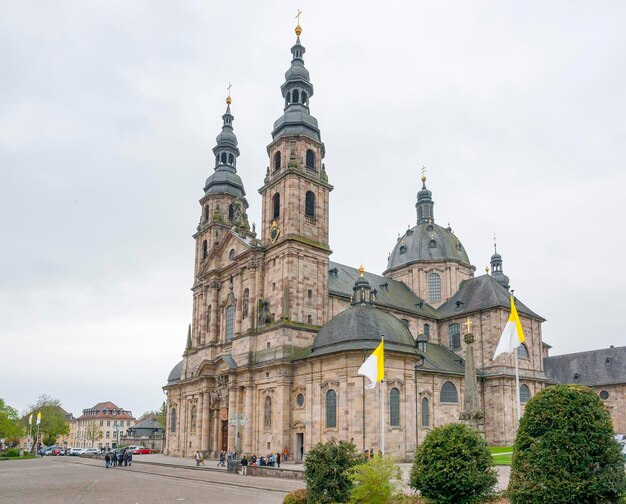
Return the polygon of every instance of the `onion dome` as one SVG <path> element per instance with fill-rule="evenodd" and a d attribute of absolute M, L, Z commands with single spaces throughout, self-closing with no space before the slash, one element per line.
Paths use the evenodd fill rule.
<path fill-rule="evenodd" d="M 309 107 L 309 99 L 313 96 L 314 92 L 308 71 L 304 65 L 303 57 L 305 50 L 300 41 L 300 34 L 302 30 L 298 24 L 296 31 L 297 37 L 295 45 L 291 48 L 292 56 L 291 66 L 285 74 L 285 82 L 281 87 L 281 92 L 284 99 L 285 106 L 283 115 L 275 122 L 272 134 L 273 139 L 288 135 L 304 135 L 320 142 L 320 134 L 317 119 L 310 114 Z"/>
<path fill-rule="evenodd" d="M 216 146 L 212 149 L 215 156 L 215 172 L 207 178 L 204 188 L 205 195 L 212 194 L 227 194 L 245 199 L 245 192 L 242 180 L 236 170 L 237 159 L 240 153 L 237 146 L 238 142 L 232 126 L 234 116 L 231 114 L 230 105 L 232 101 L 229 95 L 227 100 L 227 108 L 225 114 L 222 116 L 223 122 L 222 130 L 216 138 Z"/>
<path fill-rule="evenodd" d="M 507 290 L 510 288 L 509 277 L 503 273 L 502 264 L 502 257 L 497 251 L 495 240 L 494 241 L 494 253 L 491 257 L 490 263 L 491 265 L 491 277 L 495 280 Z"/>
<path fill-rule="evenodd" d="M 180 381 L 183 367 L 183 362 L 182 360 L 176 364 L 169 373 L 167 381 L 168 381 L 168 384 L 174 383 Z"/>
<path fill-rule="evenodd" d="M 361 274 L 357 280 L 353 289 L 355 293 L 351 304 L 348 308 L 331 319 L 321 328 L 313 343 L 312 348 L 313 355 L 321 355 L 349 350 L 367 350 L 375 348 L 381 342 L 381 336 L 385 337 L 385 350 L 416 354 L 415 343 L 409 330 L 399 319 L 389 313 L 376 308 L 372 302 L 370 285 L 363 275 L 364 270 L 361 265 Z"/>

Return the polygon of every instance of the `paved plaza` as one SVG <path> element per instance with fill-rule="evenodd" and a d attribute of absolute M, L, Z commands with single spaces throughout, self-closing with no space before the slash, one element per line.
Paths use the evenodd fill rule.
<path fill-rule="evenodd" d="M 206 470 L 159 464 L 133 463 L 132 467 L 122 467 L 106 469 L 101 461 L 97 460 L 69 457 L 46 457 L 37 459 L 0 462 L 0 503 L 23 504 L 36 502 L 57 503 L 129 504 L 168 503 L 215 503 L 226 504 L 248 502 L 259 504 L 280 504 L 287 492 L 303 487 L 303 482 L 276 478 L 255 478 L 229 474 L 224 471 Z"/>

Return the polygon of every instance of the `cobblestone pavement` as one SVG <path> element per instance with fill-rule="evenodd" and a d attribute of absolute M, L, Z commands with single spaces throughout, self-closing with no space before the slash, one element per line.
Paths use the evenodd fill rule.
<path fill-rule="evenodd" d="M 303 482 L 273 478 L 256 478 L 239 476 L 220 471 L 168 466 L 161 464 L 134 463 L 128 468 L 121 467 L 105 469 L 101 460 L 68 457 L 47 457 L 36 459 L 0 462 L 0 503 L 22 504 L 38 502 L 52 503 L 119 504 L 203 503 L 238 504 L 242 502 L 253 502 L 257 504 L 280 504 L 287 492 L 303 486 Z"/>

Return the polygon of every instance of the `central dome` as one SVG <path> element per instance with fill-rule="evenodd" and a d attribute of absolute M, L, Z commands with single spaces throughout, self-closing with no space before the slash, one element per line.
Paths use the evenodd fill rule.
<path fill-rule="evenodd" d="M 388 259 L 387 270 L 391 270 L 410 263 L 421 261 L 444 261 L 451 260 L 460 262 L 469 266 L 470 262 L 467 254 L 462 244 L 449 227 L 444 228 L 434 223 L 421 223 L 407 231 L 397 242 Z"/>
<path fill-rule="evenodd" d="M 348 350 L 367 350 L 374 349 L 381 342 L 381 335 L 385 338 L 385 350 L 417 354 L 414 341 L 410 332 L 404 324 L 394 316 L 371 305 L 353 305 L 333 318 L 321 328 L 313 343 L 312 348 L 313 355 L 320 355 Z"/>

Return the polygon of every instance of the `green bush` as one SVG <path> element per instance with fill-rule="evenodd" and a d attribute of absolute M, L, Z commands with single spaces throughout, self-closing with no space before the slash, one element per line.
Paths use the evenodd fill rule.
<path fill-rule="evenodd" d="M 291 492 L 285 496 L 284 501 L 283 499 L 283 504 L 307 504 L 307 493 L 306 489 L 298 489 L 298 490 Z"/>
<path fill-rule="evenodd" d="M 304 473 L 307 486 L 307 502 L 311 504 L 340 503 L 347 502 L 353 485 L 348 476 L 350 468 L 362 462 L 361 458 L 357 455 L 355 445 L 350 442 L 333 440 L 323 443 L 318 443 L 307 455 L 304 465 Z"/>
<path fill-rule="evenodd" d="M 432 503 L 468 503 L 477 502 L 493 494 L 493 489 L 497 481 L 497 474 L 494 468 L 491 454 L 481 436 L 475 431 L 463 424 L 453 423 L 433 430 L 427 435 L 423 444 L 417 449 L 410 475 L 410 486 L 417 490 Z"/>
<path fill-rule="evenodd" d="M 9 457 L 19 457 L 20 450 L 17 448 L 12 448 L 8 449 L 4 455 L 4 456 Z"/>
<path fill-rule="evenodd" d="M 609 415 L 592 389 L 577 385 L 558 385 L 548 387 L 531 399 L 526 406 L 525 413 L 521 420 L 515 443 L 508 492 L 511 502 L 515 504 L 620 502 L 620 497 L 626 489 L 624 462 L 620 454 L 620 447 L 613 437 L 614 433 Z"/>
<path fill-rule="evenodd" d="M 401 478 L 401 472 L 394 460 L 387 456 L 375 456 L 368 462 L 354 466 L 351 471 L 349 477 L 351 481 L 355 484 L 350 494 L 350 503 L 355 504 L 388 504 L 392 502 L 395 487 L 392 480 Z"/>

